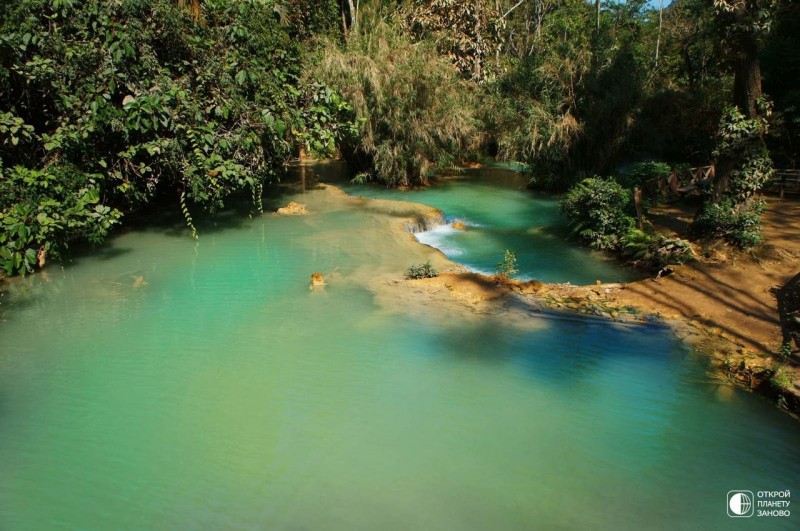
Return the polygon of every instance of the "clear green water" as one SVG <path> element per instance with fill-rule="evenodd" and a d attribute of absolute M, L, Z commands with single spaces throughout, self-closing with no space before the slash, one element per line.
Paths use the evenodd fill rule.
<path fill-rule="evenodd" d="M 606 282 L 630 281 L 637 277 L 633 271 L 621 267 L 600 253 L 593 252 L 568 239 L 569 232 L 564 219 L 558 212 L 558 200 L 551 196 L 533 193 L 525 188 L 527 181 L 523 175 L 504 169 L 465 170 L 460 178 L 442 180 L 427 189 L 404 191 L 376 186 L 343 185 L 349 192 L 367 197 L 414 201 L 430 205 L 443 210 L 449 221 L 460 220 L 466 224 L 469 230 L 463 231 L 444 226 L 416 235 L 419 241 L 440 250 L 451 259 L 479 272 L 490 274 L 495 273 L 495 265 L 502 260 L 505 250 L 513 250 L 518 258 L 519 277 L 523 279 L 536 279 L 546 282 L 571 282 L 575 284 L 594 284 L 597 279 Z M 323 179 L 336 180 L 336 175 L 325 174 L 323 169 Z"/>
<path fill-rule="evenodd" d="M 566 318 L 531 318 L 531 329 L 508 326 L 500 316 L 485 316 L 480 324 L 457 315 L 433 321 L 423 308 L 398 314 L 381 307 L 364 284 L 365 272 L 401 274 L 408 262 L 425 258 L 425 247 L 413 250 L 385 232 L 385 221 L 371 210 L 345 206 L 316 191 L 302 196 L 314 215 L 284 219 L 271 215 L 205 229 L 197 246 L 174 228 L 133 231 L 115 238 L 104 251 L 20 283 L 3 300 L 0 328 L 0 530 L 236 529 L 356 530 L 393 529 L 797 529 L 797 516 L 769 521 L 732 521 L 726 516 L 725 495 L 731 489 L 800 489 L 800 432 L 796 422 L 761 399 L 709 383 L 702 359 L 678 346 L 663 329 Z M 310 272 L 329 272 L 330 286 L 321 293 L 306 289 Z M 148 283 L 135 288 L 136 276 Z"/>

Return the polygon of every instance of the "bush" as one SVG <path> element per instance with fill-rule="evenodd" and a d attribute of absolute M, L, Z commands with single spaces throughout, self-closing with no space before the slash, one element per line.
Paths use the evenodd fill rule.
<path fill-rule="evenodd" d="M 414 279 L 433 278 L 439 276 L 439 272 L 431 265 L 430 261 L 428 261 L 424 264 L 418 265 L 412 265 L 407 271 L 405 275 L 406 279 Z"/>
<path fill-rule="evenodd" d="M 773 371 L 770 381 L 771 386 L 777 391 L 789 391 L 792 387 L 792 382 L 790 377 L 786 370 L 780 367 Z"/>
<path fill-rule="evenodd" d="M 100 242 L 121 216 L 120 212 L 101 203 L 100 185 L 104 179 L 102 175 L 85 176 L 74 168 L 64 165 L 54 165 L 44 170 L 35 170 L 17 166 L 4 170 L 0 162 L 0 267 L 10 276 L 16 273 L 25 274 L 43 266 L 47 260 L 58 257 L 65 251 L 68 243 L 82 238 L 95 243 Z"/>
<path fill-rule="evenodd" d="M 507 279 L 518 273 L 516 254 L 510 250 L 505 250 L 503 261 L 497 264 L 495 268 L 498 276 L 504 279 Z"/>
<path fill-rule="evenodd" d="M 650 234 L 637 229 L 633 229 L 621 238 L 622 250 L 623 255 L 630 257 L 635 261 L 635 265 L 651 269 L 661 269 L 668 265 L 682 264 L 693 260 L 697 257 L 688 241 L 678 238 L 671 238 L 662 234 Z"/>
<path fill-rule="evenodd" d="M 567 216 L 574 233 L 595 249 L 619 250 L 622 238 L 634 225 L 634 218 L 627 213 L 631 203 L 631 193 L 615 181 L 594 177 L 582 181 L 570 189 L 560 203 L 560 210 Z"/>
<path fill-rule="evenodd" d="M 737 205 L 730 198 L 717 203 L 707 202 L 691 227 L 692 234 L 702 237 L 722 239 L 742 249 L 749 249 L 761 242 L 761 230 L 760 219 L 765 207 L 763 200 L 756 200 Z"/>

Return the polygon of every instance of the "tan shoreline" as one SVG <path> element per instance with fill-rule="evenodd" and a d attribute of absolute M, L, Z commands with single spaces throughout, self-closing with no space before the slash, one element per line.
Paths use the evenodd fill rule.
<path fill-rule="evenodd" d="M 467 315 L 477 318 L 496 318 L 523 326 L 533 326 L 531 316 L 576 314 L 601 318 L 621 323 L 660 323 L 671 328 L 676 337 L 692 348 L 709 356 L 713 369 L 709 377 L 777 399 L 779 394 L 769 383 L 770 372 L 780 360 L 775 356 L 781 341 L 778 312 L 772 291 L 793 276 L 800 267 L 800 242 L 793 243 L 792 234 L 800 234 L 800 205 L 791 205 L 798 212 L 786 214 L 787 203 L 776 201 L 764 217 L 765 240 L 771 245 L 763 256 L 733 253 L 720 262 L 705 260 L 673 268 L 672 274 L 659 279 L 646 279 L 623 284 L 604 284 L 585 286 L 514 281 L 498 283 L 493 277 L 472 272 L 450 260 L 437 250 L 418 242 L 409 234 L 409 241 L 426 248 L 433 265 L 442 272 L 438 278 L 406 280 L 390 274 L 371 278 L 368 283 L 380 306 L 395 311 L 419 311 L 423 307 L 442 310 L 467 309 Z M 797 384 L 783 391 L 782 409 L 800 415 L 800 371 L 788 362 L 783 368 Z M 391 203 L 409 203 L 357 198 L 365 207 L 379 211 L 386 208 L 395 216 L 399 210 Z M 419 218 L 411 217 L 395 224 L 395 229 L 412 233 Z M 334 186 L 324 185 L 340 194 L 348 195 Z"/>

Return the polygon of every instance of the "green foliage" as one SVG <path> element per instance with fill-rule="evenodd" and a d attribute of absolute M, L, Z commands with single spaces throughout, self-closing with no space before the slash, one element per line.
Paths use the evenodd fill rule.
<path fill-rule="evenodd" d="M 318 34 L 324 34 L 331 33 L 338 25 L 340 21 L 339 2 L 335 0 L 287 0 L 289 1 L 274 4 L 288 9 L 287 17 L 291 33 L 298 38 L 306 39 Z"/>
<path fill-rule="evenodd" d="M 790 341 L 784 341 L 778 351 L 777 354 L 780 359 L 785 360 L 789 358 L 792 354 L 792 346 Z"/>
<path fill-rule="evenodd" d="M 790 376 L 786 370 L 781 367 L 777 367 L 773 372 L 770 378 L 770 385 L 777 391 L 787 391 L 792 389 L 793 385 Z"/>
<path fill-rule="evenodd" d="M 762 99 L 757 103 L 762 114 L 752 119 L 746 118 L 738 108 L 730 108 L 722 119 L 717 137 L 717 144 L 714 154 L 719 161 L 718 166 L 725 173 L 719 181 L 714 199 L 706 202 L 691 227 L 693 234 L 709 238 L 721 238 L 742 249 L 752 248 L 761 241 L 760 219 L 765 207 L 764 200 L 755 196 L 774 174 L 771 160 L 764 139 L 769 130 L 769 117 L 771 113 L 771 104 Z M 723 188 L 719 183 L 728 183 Z"/>
<path fill-rule="evenodd" d="M 669 265 L 682 264 L 696 259 L 695 253 L 688 241 L 678 238 L 672 238 L 662 234 L 650 234 L 637 229 L 632 229 L 621 238 L 622 254 L 633 259 L 637 266 L 656 270 L 661 269 Z"/>
<path fill-rule="evenodd" d="M 35 170 L 19 166 L 5 169 L 0 166 L 0 266 L 8 275 L 29 273 L 44 263 L 48 256 L 57 257 L 63 253 L 72 240 L 85 239 L 98 243 L 119 220 L 120 212 L 102 203 L 100 189 L 103 178 L 102 174 L 85 175 L 67 165 L 53 165 L 44 170 Z"/>
<path fill-rule="evenodd" d="M 498 276 L 504 278 L 508 278 L 512 277 L 518 273 L 517 261 L 516 254 L 510 250 L 506 250 L 502 261 L 496 265 L 495 269 Z"/>
<path fill-rule="evenodd" d="M 618 175 L 616 179 L 624 188 L 632 188 L 654 178 L 665 177 L 670 175 L 672 171 L 671 167 L 667 164 L 663 162 L 647 161 L 634 164 Z"/>
<path fill-rule="evenodd" d="M 414 265 L 410 266 L 405 275 L 406 279 L 416 279 L 433 278 L 439 276 L 439 272 L 431 265 L 430 261 L 428 261 L 424 264 L 418 265 Z"/>
<path fill-rule="evenodd" d="M 481 114 L 497 146 L 499 159 L 522 161 L 540 170 L 533 173 L 538 186 L 554 189 L 565 188 L 558 183 L 562 180 L 561 170 L 570 165 L 572 152 L 583 134 L 585 125 L 581 115 L 582 94 L 588 88 L 586 82 L 591 69 L 592 10 L 586 3 L 579 0 L 570 0 L 562 3 L 548 2 L 542 7 L 548 11 L 547 24 L 542 24 L 536 33 L 530 33 L 530 22 L 520 25 L 516 17 L 526 15 L 538 20 L 532 3 L 527 3 L 516 10 L 508 22 L 510 28 L 525 36 L 524 45 L 510 32 L 508 45 L 520 55 L 510 59 L 505 74 L 489 87 Z"/>
<path fill-rule="evenodd" d="M 621 238 L 634 226 L 634 220 L 628 213 L 631 201 L 630 191 L 625 189 L 613 180 L 596 177 L 584 180 L 573 186 L 561 200 L 560 211 L 567 216 L 574 233 L 595 249 L 618 250 L 621 245 Z"/>
<path fill-rule="evenodd" d="M 29 270 L 32 263 L 15 258 L 21 249 L 48 248 L 53 256 L 73 240 L 99 241 L 123 212 L 140 208 L 161 196 L 179 204 L 194 235 L 195 231 L 187 210 L 193 205 L 211 211 L 221 208 L 231 194 L 249 191 L 258 210 L 263 184 L 273 179 L 298 146 L 305 145 L 314 153 L 330 155 L 337 143 L 354 131 L 351 108 L 335 91 L 319 83 L 300 81 L 301 43 L 296 37 L 331 25 L 317 20 L 311 6 L 294 3 L 289 14 L 277 2 L 257 0 L 219 0 L 202 2 L 202 12 L 197 21 L 173 0 L 97 2 L 22 0 L 0 12 L 0 152 L 4 170 L 4 187 L 21 186 L 14 194 L 0 199 L 3 224 L 12 228 L 22 223 L 31 240 L 23 243 L 18 230 L 6 229 L 2 246 L 15 271 Z M 42 209 L 59 214 L 53 226 L 40 227 L 33 222 Z M 305 27 L 291 26 L 292 17 L 304 21 Z M 91 190 L 92 202 L 86 200 L 86 190 Z"/>
<path fill-rule="evenodd" d="M 308 74 L 317 76 L 340 91 L 353 104 L 360 127 L 360 137 L 351 146 L 344 146 L 346 156 L 372 178 L 393 185 L 426 184 L 428 170 L 436 166 L 447 166 L 467 154 L 472 144 L 479 136 L 478 124 L 474 116 L 473 87 L 461 78 L 455 68 L 445 59 L 437 55 L 434 44 L 427 41 L 414 42 L 401 31 L 398 22 L 390 17 L 386 19 L 366 10 L 360 23 L 361 33 L 351 33 L 343 47 L 326 40 L 321 46 L 322 52 Z"/>
<path fill-rule="evenodd" d="M 691 227 L 691 232 L 697 236 L 724 240 L 742 249 L 749 249 L 761 242 L 761 230 L 760 219 L 764 209 L 764 204 L 762 200 L 753 200 L 749 202 L 737 204 L 731 199 L 726 199 L 718 203 L 707 202 Z"/>
<path fill-rule="evenodd" d="M 493 76 L 496 64 L 492 60 L 502 49 L 505 22 L 500 13 L 498 3 L 491 3 L 484 0 L 414 0 L 402 20 L 408 32 L 418 41 L 428 39 L 435 40 L 438 53 L 449 58 L 465 78 L 482 81 Z"/>
<path fill-rule="evenodd" d="M 737 202 L 744 202 L 760 191 L 773 175 L 772 163 L 764 139 L 769 130 L 769 123 L 768 119 L 771 114 L 771 104 L 765 100 L 760 100 L 759 105 L 763 114 L 753 119 L 746 118 L 739 109 L 733 107 L 728 109 L 720 124 L 714 156 L 719 160 L 729 160 L 734 162 L 734 167 L 729 173 L 730 185 L 724 193 Z"/>

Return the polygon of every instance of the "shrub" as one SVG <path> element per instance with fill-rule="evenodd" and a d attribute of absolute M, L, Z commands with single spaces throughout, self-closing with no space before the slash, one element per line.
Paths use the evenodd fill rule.
<path fill-rule="evenodd" d="M 431 265 L 430 261 L 428 261 L 424 264 L 418 265 L 412 265 L 407 271 L 405 275 L 406 279 L 414 279 L 433 278 L 439 276 L 439 272 Z"/>
<path fill-rule="evenodd" d="M 616 250 L 620 248 L 622 235 L 626 234 L 634 225 L 634 218 L 627 214 L 631 201 L 631 193 L 615 181 L 595 177 L 584 180 L 572 187 L 561 201 L 559 210 L 567 216 L 574 233 L 597 249 Z"/>
<path fill-rule="evenodd" d="M 760 219 L 764 209 L 764 201 L 756 200 L 736 205 L 732 199 L 726 199 L 718 203 L 707 202 L 691 227 L 692 233 L 698 236 L 712 238 L 720 238 L 740 248 L 745 249 L 751 248 L 761 242 L 761 230 Z"/>
<path fill-rule="evenodd" d="M 791 379 L 788 373 L 782 367 L 774 370 L 770 379 L 770 383 L 775 390 L 780 391 L 786 391 L 792 388 L 792 384 Z"/>
<path fill-rule="evenodd" d="M 509 278 L 518 273 L 516 254 L 510 250 L 506 250 L 502 261 L 497 264 L 495 268 L 498 276 L 505 279 Z"/>
<path fill-rule="evenodd" d="M 102 203 L 100 189 L 103 179 L 101 174 L 86 176 L 73 167 L 53 165 L 43 170 L 35 170 L 20 166 L 4 169 L 0 162 L 0 266 L 8 276 L 18 273 L 23 275 L 43 266 L 47 260 L 59 257 L 73 240 L 84 239 L 95 243 L 99 243 L 121 216 L 119 211 Z"/>
<path fill-rule="evenodd" d="M 653 269 L 661 269 L 667 265 L 682 264 L 695 259 L 695 254 L 688 241 L 678 238 L 671 238 L 662 234 L 650 234 L 637 229 L 633 229 L 621 238 L 622 250 L 623 255 L 631 257 L 637 266 Z"/>

